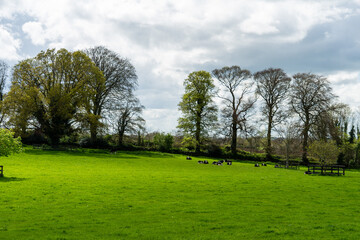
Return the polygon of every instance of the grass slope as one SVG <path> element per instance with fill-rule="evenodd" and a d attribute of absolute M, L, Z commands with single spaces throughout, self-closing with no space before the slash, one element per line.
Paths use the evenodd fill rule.
<path fill-rule="evenodd" d="M 272 166 L 256 168 L 251 163 L 234 163 L 230 166 L 197 165 L 198 158 L 188 162 L 182 155 L 139 152 L 112 154 L 91 152 L 62 152 L 27 149 L 25 153 L 0 159 L 0 164 L 4 166 L 5 178 L 0 179 L 0 239 L 360 239 L 360 216 L 359 199 L 360 173 L 353 171 L 344 176 L 306 176 L 299 170 L 276 169 Z"/>

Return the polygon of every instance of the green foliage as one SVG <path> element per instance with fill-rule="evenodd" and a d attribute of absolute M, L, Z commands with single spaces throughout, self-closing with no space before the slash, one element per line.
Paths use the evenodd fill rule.
<path fill-rule="evenodd" d="M 339 150 L 335 142 L 333 141 L 326 141 L 328 142 L 322 141 L 314 141 L 309 147 L 309 154 L 314 158 L 322 165 L 327 165 L 334 164 L 336 163 L 339 152 Z"/>
<path fill-rule="evenodd" d="M 340 151 L 339 160 L 342 164 L 350 165 L 354 165 L 355 161 L 357 146 L 357 144 L 348 142 L 344 142 L 340 147 Z"/>
<path fill-rule="evenodd" d="M 184 80 L 185 92 L 182 98 L 182 100 L 179 104 L 179 108 L 184 116 L 178 119 L 178 128 L 183 130 L 184 133 L 193 137 L 196 142 L 196 152 L 199 152 L 202 141 L 214 127 L 217 121 L 217 108 L 213 100 L 215 93 L 215 86 L 210 74 L 205 71 L 200 71 L 189 74 L 188 78 Z"/>
<path fill-rule="evenodd" d="M 71 133 L 73 120 L 78 120 L 82 118 L 81 110 L 87 107 L 90 99 L 94 92 L 93 85 L 99 86 L 105 82 L 101 72 L 82 51 L 70 52 L 65 49 L 61 49 L 57 51 L 53 49 L 40 52 L 36 57 L 24 60 L 14 66 L 11 89 L 4 102 L 4 107 L 5 111 L 10 117 L 9 121 L 15 128 L 16 132 L 20 135 L 24 135 L 30 123 L 38 127 L 50 140 L 52 144 L 57 145 L 61 137 Z M 89 116 L 94 123 L 99 120 L 95 117 Z"/>
<path fill-rule="evenodd" d="M 162 133 L 156 133 L 154 137 L 154 143 L 157 148 L 161 151 L 170 151 L 174 142 L 174 140 L 173 136 L 169 133 L 168 134 Z"/>
<path fill-rule="evenodd" d="M 11 131 L 6 129 L 0 129 L 0 156 L 8 156 L 11 154 L 16 153 L 20 153 L 22 150 L 22 146 L 21 139 L 20 137 L 14 138 L 14 132 Z"/>
<path fill-rule="evenodd" d="M 355 127 L 353 125 L 349 133 L 349 142 L 350 144 L 354 143 L 354 142 L 356 139 L 355 131 Z"/>
<path fill-rule="evenodd" d="M 220 146 L 216 144 L 212 143 L 206 146 L 206 148 L 207 152 L 210 157 L 222 157 L 223 153 L 223 152 Z"/>
<path fill-rule="evenodd" d="M 189 151 L 195 150 L 196 145 L 196 141 L 193 137 L 189 135 L 185 135 L 182 140 L 181 143 L 186 149 L 191 150 Z"/>

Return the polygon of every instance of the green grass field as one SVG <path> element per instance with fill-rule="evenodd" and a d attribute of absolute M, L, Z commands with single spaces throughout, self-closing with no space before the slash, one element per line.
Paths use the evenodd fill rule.
<path fill-rule="evenodd" d="M 139 152 L 119 153 L 115 155 L 93 151 L 77 152 L 47 151 L 28 149 L 24 153 L 0 159 L 0 165 L 4 165 L 4 178 L 0 179 L 0 239 L 360 239 L 360 173 L 356 171 L 347 171 L 345 176 L 312 176 L 304 175 L 305 169 L 299 170 L 278 169 L 271 166 L 257 168 L 251 163 L 234 163 L 230 166 L 199 165 L 196 161 L 204 158 L 194 158 L 189 162 L 184 156 L 158 153 Z"/>

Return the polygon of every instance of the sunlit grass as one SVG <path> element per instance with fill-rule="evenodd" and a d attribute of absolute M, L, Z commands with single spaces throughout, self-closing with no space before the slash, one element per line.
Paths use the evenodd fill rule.
<path fill-rule="evenodd" d="M 28 149 L 25 153 L 0 159 L 0 165 L 4 165 L 5 178 L 0 179 L 0 239 L 360 239 L 360 173 L 355 171 L 347 171 L 345 176 L 312 176 L 304 175 L 305 169 L 299 170 L 278 169 L 271 166 L 256 168 L 250 163 L 235 163 L 231 166 L 218 166 L 197 164 L 198 157 L 190 161 L 183 156 L 157 153 L 135 152 L 115 154 L 76 151 L 72 152 L 48 151 Z"/>

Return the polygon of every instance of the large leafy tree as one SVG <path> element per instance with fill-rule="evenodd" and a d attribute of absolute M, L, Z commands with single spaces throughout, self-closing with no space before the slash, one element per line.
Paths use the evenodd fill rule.
<path fill-rule="evenodd" d="M 282 104 L 286 98 L 289 88 L 291 80 L 282 69 L 269 68 L 258 72 L 254 74 L 254 79 L 256 83 L 256 92 L 260 95 L 264 102 L 262 109 L 262 114 L 266 117 L 267 125 L 267 140 L 266 149 L 267 157 L 270 158 L 271 156 L 271 136 L 272 130 L 277 124 L 281 123 L 286 115 L 284 113 L 281 108 Z"/>
<path fill-rule="evenodd" d="M 184 80 L 185 92 L 179 105 L 179 108 L 184 116 L 178 119 L 178 128 L 183 130 L 184 133 L 195 139 L 196 144 L 195 151 L 200 153 L 200 147 L 202 143 L 202 139 L 207 136 L 208 132 L 214 127 L 217 121 L 217 108 L 212 98 L 216 95 L 214 82 L 209 72 L 203 71 L 197 71 L 189 74 L 188 78 Z"/>
<path fill-rule="evenodd" d="M 307 154 L 309 138 L 309 133 L 310 129 L 317 121 L 321 115 L 326 112 L 331 108 L 331 104 L 334 97 L 330 84 L 327 79 L 321 76 L 309 73 L 298 73 L 293 76 L 293 80 L 291 84 L 290 101 L 291 109 L 297 114 L 301 121 L 303 125 L 302 132 L 303 141 L 302 146 L 302 158 L 303 162 L 308 163 Z"/>
<path fill-rule="evenodd" d="M 102 125 L 100 121 L 104 114 L 103 115 L 104 110 L 111 108 L 112 97 L 114 94 L 121 95 L 125 95 L 130 92 L 131 94 L 137 85 L 137 77 L 135 69 L 128 59 L 122 57 L 116 53 L 102 46 L 96 46 L 96 47 L 85 50 L 86 53 L 103 74 L 105 81 L 104 83 L 102 76 L 92 82 L 92 88 L 93 94 L 89 99 L 86 109 L 87 114 L 85 120 L 89 124 L 92 141 L 95 141 L 99 129 Z"/>
<path fill-rule="evenodd" d="M 13 72 L 11 89 L 6 98 L 6 108 L 10 115 L 10 120 L 18 130 L 26 131 L 30 123 L 34 123 L 49 139 L 53 145 L 57 145 L 61 137 L 67 134 L 71 131 L 73 123 L 77 115 L 86 104 L 86 102 L 94 93 L 92 85 L 95 81 L 99 86 L 104 82 L 103 75 L 86 54 L 80 51 L 70 52 L 65 49 L 61 49 L 57 51 L 53 49 L 40 52 L 36 57 L 24 60 L 15 65 Z"/>
<path fill-rule="evenodd" d="M 250 92 L 252 85 L 248 80 L 251 78 L 251 74 L 249 70 L 242 69 L 238 66 L 234 66 L 230 67 L 224 67 L 221 69 L 215 69 L 212 73 L 215 78 L 217 78 L 220 83 L 225 89 L 224 94 L 220 96 L 224 101 L 225 107 L 223 110 L 223 115 L 226 119 L 230 119 L 230 121 L 224 121 L 230 123 L 231 141 L 231 150 L 233 155 L 236 155 L 237 141 L 237 136 L 239 129 L 243 130 L 249 112 L 254 106 L 256 99 L 248 96 Z"/>

